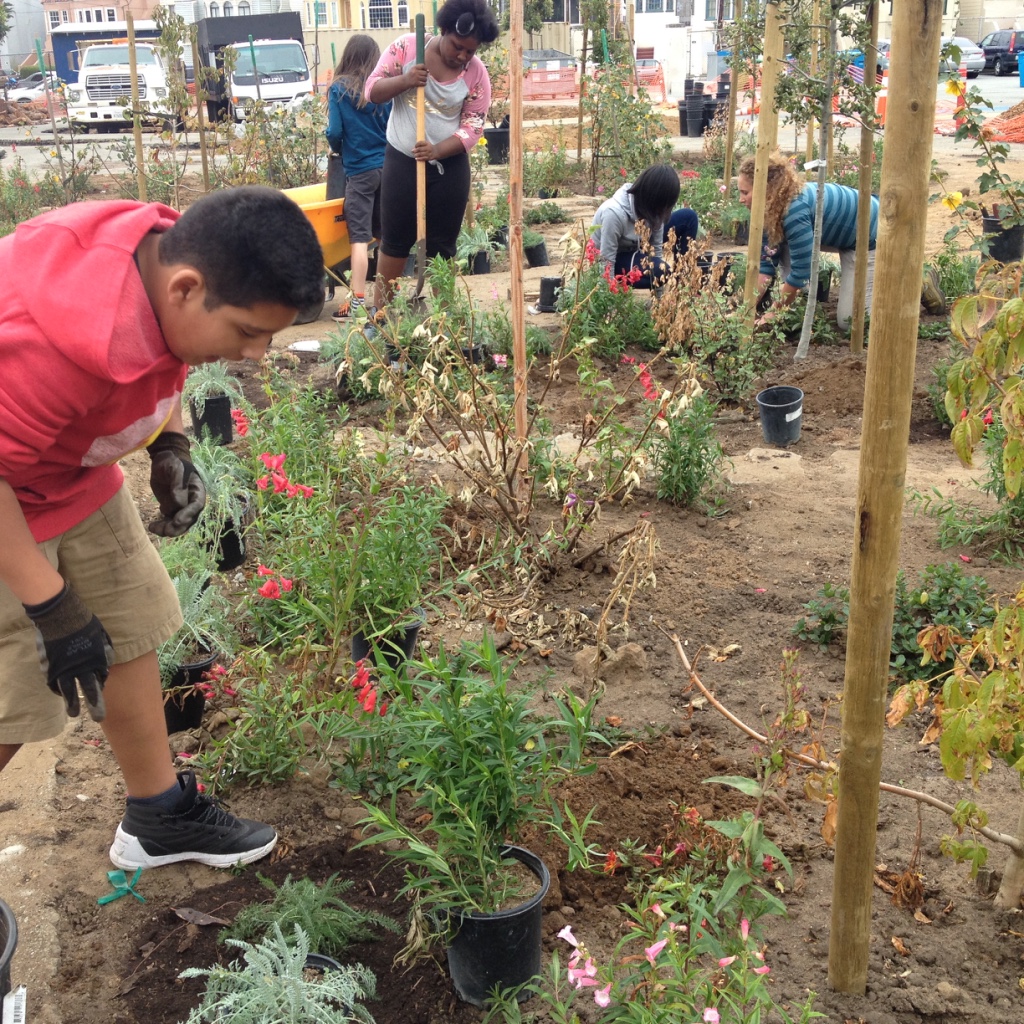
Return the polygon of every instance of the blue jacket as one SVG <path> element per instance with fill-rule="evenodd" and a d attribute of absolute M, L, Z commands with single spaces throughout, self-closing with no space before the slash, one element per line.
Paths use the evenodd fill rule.
<path fill-rule="evenodd" d="M 791 201 L 783 219 L 783 234 L 789 249 L 790 272 L 786 280 L 792 287 L 803 288 L 809 280 L 816 207 L 817 183 L 810 183 Z M 821 250 L 839 251 L 855 249 L 858 193 L 855 189 L 834 183 L 826 183 L 821 238 Z M 875 249 L 877 232 L 879 199 L 872 195 L 869 237 L 869 249 Z M 762 259 L 761 273 L 773 276 L 779 261 L 778 252 Z"/>
<path fill-rule="evenodd" d="M 330 88 L 328 95 L 328 122 L 326 137 L 332 152 L 342 153 L 345 174 L 349 177 L 383 167 L 386 142 L 386 128 L 392 105 L 391 101 L 381 104 L 367 102 L 362 108 L 358 108 L 342 82 L 335 82 Z"/>

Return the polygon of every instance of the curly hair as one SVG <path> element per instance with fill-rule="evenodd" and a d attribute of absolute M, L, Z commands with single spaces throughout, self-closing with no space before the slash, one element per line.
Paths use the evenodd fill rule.
<path fill-rule="evenodd" d="M 437 12 L 435 19 L 437 27 L 443 35 L 449 32 L 464 38 L 475 37 L 480 45 L 486 45 L 498 38 L 499 28 L 493 10 L 487 0 L 448 0 Z"/>
<path fill-rule="evenodd" d="M 791 202 L 802 190 L 806 183 L 800 178 L 790 161 L 780 153 L 770 154 L 769 160 L 764 217 L 764 224 L 771 245 L 778 245 L 784 237 L 783 218 Z M 746 177 L 753 181 L 755 169 L 755 158 L 751 156 L 742 161 L 737 174 Z"/>

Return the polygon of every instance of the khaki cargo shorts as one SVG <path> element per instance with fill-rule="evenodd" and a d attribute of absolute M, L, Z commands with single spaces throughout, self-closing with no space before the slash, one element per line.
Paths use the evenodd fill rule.
<path fill-rule="evenodd" d="M 176 592 L 125 485 L 119 492 L 86 520 L 61 535 L 41 544 L 41 550 L 98 618 L 112 639 L 115 663 L 126 663 L 154 650 L 180 628 L 182 620 Z M 16 596 L 0 581 L 0 743 L 11 744 L 42 741 L 62 732 L 66 719 L 63 700 L 48 690 L 36 646 L 36 633 Z"/>

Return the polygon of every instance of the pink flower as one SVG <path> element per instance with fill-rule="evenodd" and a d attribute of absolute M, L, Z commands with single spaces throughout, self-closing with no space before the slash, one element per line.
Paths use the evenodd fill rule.
<path fill-rule="evenodd" d="M 507 355 L 501 354 L 496 354 L 492 356 L 495 366 L 502 368 L 507 367 L 508 359 Z"/>
<path fill-rule="evenodd" d="M 275 580 L 269 580 L 258 589 L 258 593 L 265 598 L 272 599 L 278 599 L 281 595 L 281 590 L 278 584 Z"/>
<path fill-rule="evenodd" d="M 274 493 L 281 493 L 287 490 L 289 483 L 287 476 L 275 471 L 271 475 L 274 485 Z"/>
<path fill-rule="evenodd" d="M 723 968 L 729 966 L 737 960 L 737 956 L 734 955 L 729 957 L 725 957 L 718 960 L 718 966 Z"/>
<path fill-rule="evenodd" d="M 379 714 L 382 718 L 385 715 L 388 708 L 388 702 L 383 702 L 379 708 Z"/>
<path fill-rule="evenodd" d="M 704 1024 L 719 1024 L 720 1020 L 719 1012 L 713 1008 L 705 1008 L 702 1017 Z"/>
<path fill-rule="evenodd" d="M 567 925 L 557 934 L 557 937 L 562 939 L 570 944 L 574 947 L 578 947 L 578 942 L 572 933 L 571 926 Z"/>
<path fill-rule="evenodd" d="M 259 564 L 257 570 L 257 574 L 262 577 L 267 576 L 272 576 L 276 575 L 275 571 L 269 568 L 262 564 Z"/>
<path fill-rule="evenodd" d="M 256 480 L 256 484 L 259 490 L 266 490 L 268 486 L 269 482 L 269 476 L 265 475 Z"/>
<path fill-rule="evenodd" d="M 970 563 L 972 559 L 970 556 L 964 555 L 962 554 L 958 556 L 960 560 L 965 563 Z"/>
<path fill-rule="evenodd" d="M 276 455 L 269 453 L 261 453 L 260 459 L 268 470 L 277 471 L 281 469 L 286 459 L 286 455 L 284 453 Z"/>
<path fill-rule="evenodd" d="M 307 499 L 313 496 L 314 490 L 313 486 L 303 485 L 296 485 L 297 490 Z"/>
<path fill-rule="evenodd" d="M 763 966 L 753 969 L 753 973 L 759 975 L 764 975 L 769 973 L 770 969 L 767 965 L 763 965 Z"/>
<path fill-rule="evenodd" d="M 223 688 L 223 692 L 226 696 L 231 697 L 237 696 L 237 691 L 233 688 L 225 686 Z"/>
<path fill-rule="evenodd" d="M 644 952 L 649 962 L 653 965 L 655 962 L 658 955 L 668 942 L 667 938 L 658 941 L 649 947 L 645 948 Z"/>
<path fill-rule="evenodd" d="M 284 592 L 290 592 L 293 588 L 293 580 L 280 576 L 279 579 L 281 587 Z"/>
<path fill-rule="evenodd" d="M 594 999 L 596 1004 L 601 1007 L 607 1007 L 610 1003 L 611 982 L 603 988 L 595 990 Z"/>
<path fill-rule="evenodd" d="M 741 919 L 740 925 L 741 937 L 744 942 L 748 939 L 749 933 L 749 920 L 744 918 L 745 919 Z"/>

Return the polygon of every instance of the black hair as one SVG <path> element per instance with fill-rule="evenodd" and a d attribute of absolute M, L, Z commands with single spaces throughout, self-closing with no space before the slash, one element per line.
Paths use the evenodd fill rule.
<path fill-rule="evenodd" d="M 202 273 L 207 290 L 206 305 L 209 310 L 225 304 L 247 309 L 260 301 L 297 309 L 307 308 L 323 298 L 323 252 L 312 225 L 298 205 L 280 191 L 266 186 L 241 186 L 213 192 L 192 204 L 160 238 L 158 253 L 162 265 L 187 264 Z"/>
<path fill-rule="evenodd" d="M 656 224 L 662 223 L 671 213 L 678 199 L 680 191 L 680 182 L 678 174 L 674 168 L 667 164 L 654 164 L 642 172 L 628 190 L 629 194 L 633 196 L 637 219 L 643 219 L 653 231 Z"/>
<path fill-rule="evenodd" d="M 451 32 L 461 37 L 475 37 L 481 45 L 489 44 L 499 37 L 499 27 L 492 8 L 486 0 L 448 0 L 437 12 L 436 23 L 442 34 Z"/>

